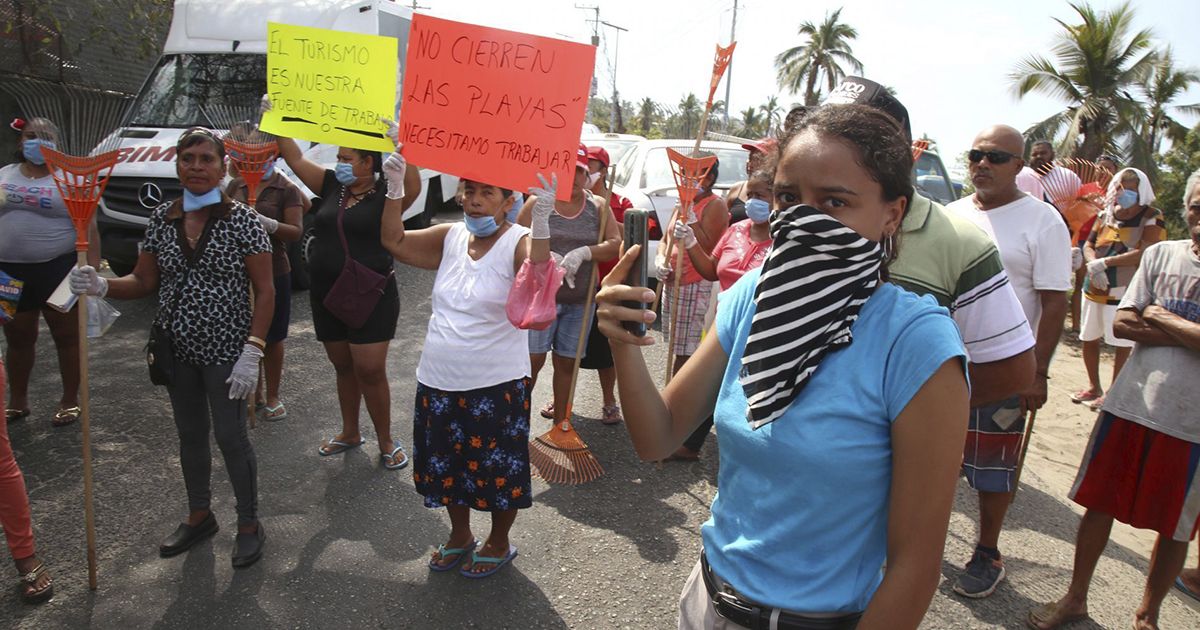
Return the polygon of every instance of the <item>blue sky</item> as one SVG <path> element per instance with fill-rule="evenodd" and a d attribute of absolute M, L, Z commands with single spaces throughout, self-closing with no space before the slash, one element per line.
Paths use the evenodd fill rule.
<path fill-rule="evenodd" d="M 977 131 L 993 123 L 1007 123 L 1022 129 L 1060 109 L 1060 104 L 1038 95 L 1018 100 L 1012 95 L 1008 74 L 1019 59 L 1033 52 L 1047 54 L 1059 27 L 1053 17 L 1069 21 L 1075 13 L 1063 0 L 1009 0 L 1002 4 L 972 0 L 926 0 L 919 3 L 884 0 L 804 1 L 740 0 L 737 21 L 738 46 L 732 68 L 731 114 L 762 103 L 774 93 L 785 106 L 802 99 L 797 95 L 781 93 L 775 81 L 774 56 L 801 41 L 795 31 L 803 20 L 821 21 L 827 11 L 843 6 L 842 19 L 860 31 L 853 52 L 865 65 L 865 76 L 894 87 L 911 113 L 914 135 L 930 134 L 947 157 L 966 150 Z M 627 0 L 541 1 L 422 0 L 423 11 L 440 17 L 589 42 L 593 12 L 576 9 L 574 4 L 600 5 L 600 19 L 630 30 L 620 34 L 616 74 L 622 100 L 636 101 L 647 96 L 673 105 L 689 90 L 702 97 L 710 75 L 714 44 L 728 42 L 733 0 Z M 1135 3 L 1137 28 L 1151 27 L 1159 42 L 1173 46 L 1177 64 L 1200 66 L 1200 0 L 1145 0 Z M 604 26 L 596 71 L 602 95 L 610 95 L 616 32 Z M 1200 103 L 1200 89 L 1193 89 L 1181 103 Z M 1094 0 L 1093 7 L 1111 7 L 1120 3 L 1111 0 Z M 1198 121 L 1184 117 L 1189 127 Z"/>

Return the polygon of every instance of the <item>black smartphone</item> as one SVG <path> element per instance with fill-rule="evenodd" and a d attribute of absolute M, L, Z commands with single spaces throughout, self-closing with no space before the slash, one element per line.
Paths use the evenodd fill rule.
<path fill-rule="evenodd" d="M 647 257 L 648 231 L 648 211 L 635 209 L 624 212 L 624 247 L 626 251 L 634 245 L 641 245 L 638 256 L 626 279 L 626 284 L 635 287 L 647 287 L 648 277 Z M 631 322 L 627 321 L 623 323 L 627 330 L 640 337 L 646 334 L 647 327 L 645 322 Z M 623 305 L 632 308 L 644 309 L 648 307 L 646 303 L 625 301 Z"/>

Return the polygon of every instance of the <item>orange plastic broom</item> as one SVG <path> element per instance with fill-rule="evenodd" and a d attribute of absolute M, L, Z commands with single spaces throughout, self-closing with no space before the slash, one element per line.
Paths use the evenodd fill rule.
<path fill-rule="evenodd" d="M 548 483 L 573 485 L 592 481 L 605 474 L 602 466 L 573 427 L 571 420 L 579 369 L 591 323 L 592 307 L 597 285 L 598 267 L 593 261 L 584 308 L 584 314 L 573 363 L 571 382 L 563 421 L 554 425 L 545 433 L 532 440 L 529 445 L 530 466 L 533 472 Z M 608 217 L 611 212 L 605 199 L 599 210 L 600 214 L 598 244 L 604 243 Z"/>
<path fill-rule="evenodd" d="M 87 266 L 88 230 L 100 199 L 117 161 L 118 151 L 111 151 L 88 157 L 71 156 L 43 146 L 42 152 L 57 187 L 65 202 L 76 231 L 77 266 Z M 83 298 L 77 301 L 80 356 L 80 397 L 84 484 L 85 519 L 89 588 L 93 590 L 97 589 L 97 568 L 93 500 L 92 468 L 90 436 L 90 408 L 88 358 L 88 300 Z"/>

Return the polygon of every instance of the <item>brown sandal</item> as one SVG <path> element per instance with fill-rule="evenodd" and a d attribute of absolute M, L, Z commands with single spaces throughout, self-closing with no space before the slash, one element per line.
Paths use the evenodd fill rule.
<path fill-rule="evenodd" d="M 75 423 L 79 418 L 81 413 L 81 409 L 78 405 L 73 407 L 60 409 L 55 415 L 52 421 L 52 426 L 57 427 L 62 427 Z"/>
<path fill-rule="evenodd" d="M 22 600 L 27 603 L 31 604 L 44 602 L 53 596 L 53 582 L 48 573 L 45 563 L 41 562 L 34 569 L 20 576 L 19 586 Z M 37 589 L 37 583 L 44 575 L 46 582 L 42 589 Z"/>

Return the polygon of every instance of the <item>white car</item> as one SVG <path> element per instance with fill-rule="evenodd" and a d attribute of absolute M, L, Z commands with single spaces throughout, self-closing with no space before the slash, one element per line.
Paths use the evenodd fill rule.
<path fill-rule="evenodd" d="M 611 164 L 617 164 L 625 153 L 635 145 L 646 140 L 643 136 L 632 134 L 603 133 L 584 134 L 580 142 L 589 147 L 602 147 L 608 152 Z"/>
<path fill-rule="evenodd" d="M 689 156 L 695 144 L 693 139 L 664 139 L 640 141 L 626 152 L 616 166 L 614 192 L 629 199 L 635 208 L 653 210 L 658 219 L 659 229 L 666 230 L 678 198 L 676 184 L 667 152 L 668 147 Z M 723 195 L 731 186 L 744 179 L 749 152 L 738 144 L 728 142 L 706 141 L 701 143 L 701 151 L 712 153 L 718 157 L 718 175 L 714 188 L 714 194 Z M 648 250 L 652 261 L 659 241 L 649 241 Z"/>

